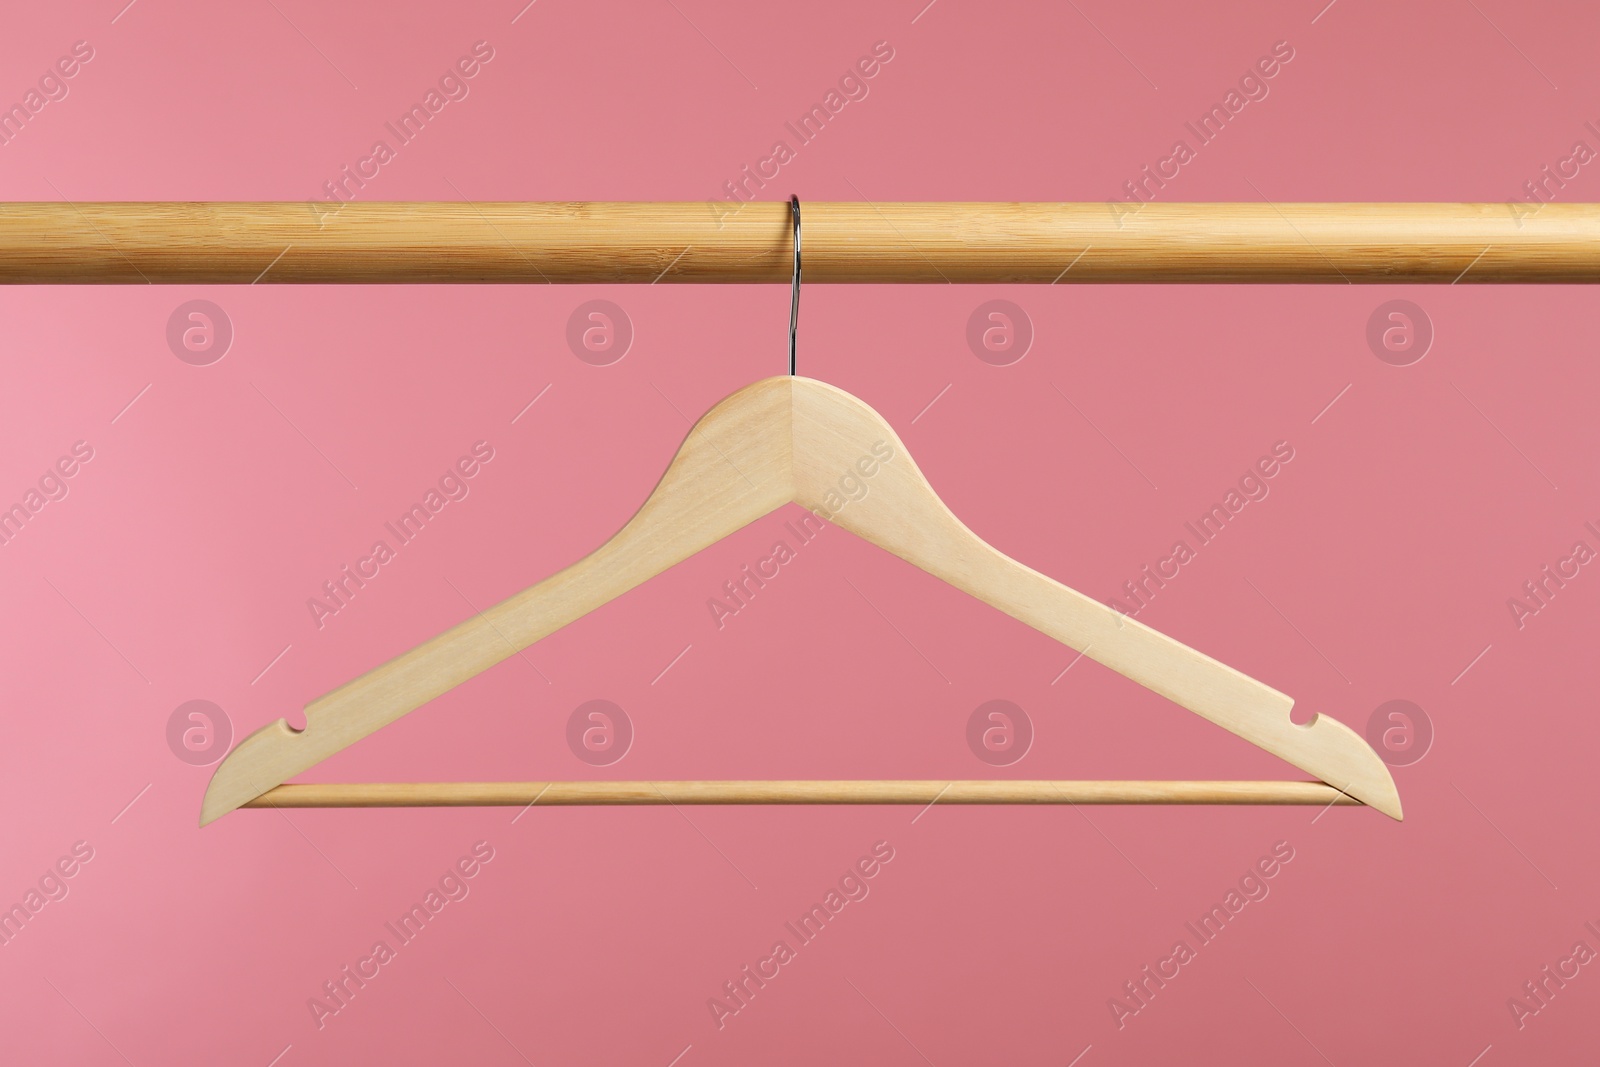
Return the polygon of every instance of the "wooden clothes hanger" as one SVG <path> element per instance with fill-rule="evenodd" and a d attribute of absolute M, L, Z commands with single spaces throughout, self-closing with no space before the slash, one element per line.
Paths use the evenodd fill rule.
<path fill-rule="evenodd" d="M 201 826 L 239 807 L 633 803 L 1055 803 L 1365 803 L 1399 821 L 1402 805 L 1388 768 L 1362 737 L 1337 720 L 1319 714 L 1302 726 L 1290 721 L 1291 698 L 1010 558 L 974 534 L 944 505 L 890 425 L 863 401 L 829 384 L 791 374 L 755 382 L 720 401 L 695 424 L 655 489 L 623 529 L 583 559 L 307 705 L 301 732 L 280 719 L 247 736 L 220 763 L 203 798 Z M 1313 775 L 1321 782 L 846 782 L 472 783 L 285 786 L 293 777 L 734 532 L 793 501 Z M 840 478 L 863 475 L 872 468 L 870 493 L 841 507 Z M 799 279 L 799 222 L 795 205 L 795 300 Z M 794 310 L 791 306 L 790 355 L 793 368 Z"/>

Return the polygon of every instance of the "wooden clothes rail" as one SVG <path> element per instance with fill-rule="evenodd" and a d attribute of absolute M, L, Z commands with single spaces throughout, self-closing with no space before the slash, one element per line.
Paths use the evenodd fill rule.
<path fill-rule="evenodd" d="M 783 203 L 439 203 L 323 202 L 0 203 L 0 284 L 597 283 L 788 283 L 792 251 L 789 207 Z M 805 283 L 1600 283 L 1600 204 L 1403 204 L 849 203 L 805 202 Z"/>

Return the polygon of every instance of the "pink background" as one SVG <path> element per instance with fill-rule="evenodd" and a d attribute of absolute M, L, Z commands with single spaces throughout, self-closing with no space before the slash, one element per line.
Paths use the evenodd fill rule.
<path fill-rule="evenodd" d="M 0 496 L 9 506 L 79 439 L 95 456 L 0 554 L 6 720 L 0 898 L 16 903 L 80 840 L 94 855 L 0 952 L 0 1008 L 9 1060 L 42 1063 L 938 1063 L 1557 1063 L 1595 1046 L 1600 967 L 1586 966 L 1519 1028 L 1506 1002 L 1600 925 L 1592 655 L 1600 627 L 1600 579 L 1586 568 L 1519 630 L 1506 601 L 1600 520 L 1592 288 L 1077 287 L 810 287 L 802 303 L 800 369 L 856 393 L 894 424 L 938 490 L 977 532 L 1030 566 L 1108 598 L 1280 439 L 1296 459 L 1139 617 L 1359 730 L 1383 701 L 1415 701 L 1437 732 L 1426 758 L 1395 770 L 1408 820 L 1357 809 L 893 808 L 460 810 L 239 812 L 202 831 L 194 826 L 210 768 L 184 764 L 167 748 L 167 718 L 185 700 L 214 700 L 242 736 L 588 552 L 637 507 L 697 414 L 737 387 L 783 369 L 788 294 L 779 287 L 15 287 L 1 292 Z M 1163 191 L 1161 200 L 1514 200 L 1599 120 L 1592 6 L 1287 4 L 813 4 L 798 8 L 714 2 L 382 4 L 363 11 L 294 0 L 224 7 L 112 1 L 69 12 L 35 4 L 8 14 L 0 98 L 18 98 L 79 39 L 95 56 L 0 154 L 0 197 L 13 200 L 311 200 L 480 39 L 495 58 L 362 192 L 362 200 L 711 200 L 881 39 L 895 57 L 761 195 L 822 200 L 1110 200 L 1281 39 L 1296 57 Z M 314 780 L 841 777 L 1284 778 L 1299 772 L 1124 680 L 1075 654 L 838 530 L 828 530 L 719 632 L 705 601 L 782 533 L 775 514 L 316 768 Z M 319 631 L 305 602 L 478 439 L 496 450 L 470 491 Z M 706 1005 L 879 840 L 895 850 L 870 887 L 720 1030 Z M 479 840 L 495 850 L 469 889 L 320 1028 L 307 1004 Z M 1280 841 L 1295 851 L 1268 887 L 1120 1028 L 1108 1005 Z M 967 716 L 991 698 L 1018 702 L 1038 733 L 1022 761 L 995 771 L 967 750 Z M 565 745 L 568 714 L 596 697 L 622 705 L 638 735 L 621 763 L 591 769 Z M 565 324 L 581 301 L 604 297 L 623 306 L 637 333 L 624 360 L 595 368 L 568 351 Z M 1421 304 L 1437 333 L 1427 357 L 1406 368 L 1380 362 L 1364 340 L 1375 307 L 1400 296 Z M 995 368 L 967 349 L 968 315 L 997 297 L 1023 306 L 1037 337 L 1020 363 Z M 196 297 L 223 307 L 236 337 L 219 363 L 191 367 L 167 349 L 167 317 Z M 1600 201 L 1600 178 L 1583 169 L 1557 196 Z"/>

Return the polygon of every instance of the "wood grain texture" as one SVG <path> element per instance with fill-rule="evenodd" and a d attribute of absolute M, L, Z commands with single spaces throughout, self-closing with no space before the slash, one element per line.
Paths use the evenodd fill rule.
<path fill-rule="evenodd" d="M 672 781 L 305 784 L 281 785 L 241 806 L 248 808 L 417 807 L 655 805 L 894 804 L 898 805 L 1063 804 L 1353 805 L 1361 802 L 1319 781 L 1205 781 L 875 780 L 871 781 Z"/>
<path fill-rule="evenodd" d="M 891 427 L 864 402 L 833 386 L 807 378 L 776 377 L 747 386 L 717 404 L 696 424 L 651 495 L 618 534 L 577 563 L 308 705 L 305 730 L 297 735 L 282 719 L 247 736 L 218 766 L 203 801 L 201 825 L 207 824 L 776 508 L 791 500 L 1090 657 L 1398 820 L 1401 804 L 1386 765 L 1358 734 L 1326 715 L 1299 726 L 1290 721 L 1291 698 L 1009 558 L 972 533 L 941 501 Z M 868 493 L 855 499 L 840 491 L 844 478 L 868 482 Z"/>
<path fill-rule="evenodd" d="M 560 283 L 788 283 L 791 269 L 791 231 L 787 204 L 573 202 L 559 203 L 350 202 L 337 208 L 322 202 L 12 203 L 0 204 L 0 284 Z M 1241 203 L 1116 205 L 1104 203 L 805 203 L 803 235 L 806 283 L 1012 283 L 1171 282 L 1194 283 L 1587 283 L 1600 281 L 1600 205 L 1551 203 L 1522 218 L 1509 204 L 1393 203 Z"/>

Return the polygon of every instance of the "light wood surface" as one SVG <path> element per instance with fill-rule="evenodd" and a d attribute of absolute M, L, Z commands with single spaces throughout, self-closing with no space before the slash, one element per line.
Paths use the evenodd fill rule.
<path fill-rule="evenodd" d="M 612 781 L 436 783 L 284 784 L 241 806 L 249 808 L 423 807 L 646 805 L 897 804 L 901 805 L 1050 804 L 1356 805 L 1361 802 L 1319 781 L 1198 781 L 872 780 L 868 781 Z"/>
<path fill-rule="evenodd" d="M 892 428 L 864 402 L 833 386 L 807 378 L 776 377 L 747 386 L 714 406 L 693 428 L 656 488 L 617 535 L 576 563 L 306 706 L 306 730 L 297 734 L 281 719 L 246 737 L 218 766 L 205 796 L 200 824 L 213 821 L 743 526 L 793 501 L 982 600 L 1398 820 L 1401 804 L 1386 765 L 1359 735 L 1336 720 L 1319 714 L 1302 726 L 1290 721 L 1291 698 L 1003 555 L 972 532 L 939 499 Z M 847 475 L 867 485 L 866 495 L 847 502 L 836 491 Z M 861 464 L 877 458 L 870 475 Z"/>
<path fill-rule="evenodd" d="M 110 283 L 115 284 L 789 282 L 791 269 L 791 225 L 786 203 L 682 203 L 356 202 L 337 205 L 318 202 L 0 203 L 0 283 Z M 1600 282 L 1600 205 L 1482 203 L 833 203 L 804 204 L 805 283 L 1007 283 L 1166 282 L 1205 283 Z"/>

